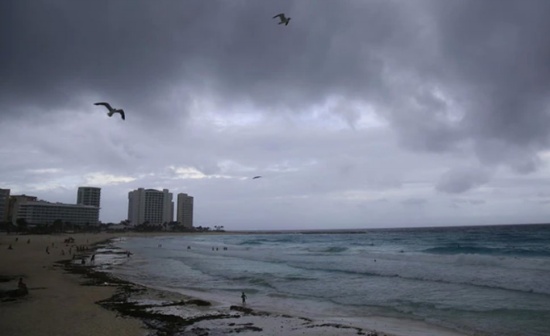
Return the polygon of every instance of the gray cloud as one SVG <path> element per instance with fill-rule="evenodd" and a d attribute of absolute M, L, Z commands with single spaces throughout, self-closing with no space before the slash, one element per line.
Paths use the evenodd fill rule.
<path fill-rule="evenodd" d="M 476 193 L 481 185 L 520 191 L 531 182 L 516 176 L 543 176 L 549 144 L 550 42 L 545 33 L 550 31 L 550 3 L 546 1 L 406 1 L 162 1 L 1 1 L 0 5 L 0 141 L 10 145 L 0 151 L 0 183 L 37 190 L 47 183 L 62 199 L 91 173 L 136 179 L 106 186 L 114 195 L 124 195 L 129 189 L 140 186 L 190 190 L 214 207 L 243 206 L 220 199 L 240 194 L 248 202 L 266 201 L 257 214 L 243 212 L 257 221 L 268 208 L 266 200 L 293 199 L 292 215 L 315 223 L 312 215 L 297 214 L 301 211 L 316 213 L 317 203 L 328 209 L 335 200 L 347 199 L 341 207 L 357 219 L 366 214 L 356 206 L 377 199 L 386 199 L 384 211 L 376 212 L 380 221 L 401 200 L 426 200 L 422 208 L 435 207 L 433 190 L 445 193 Z M 104 110 L 92 104 L 101 99 L 127 110 L 127 122 L 106 118 Z M 255 173 L 271 176 L 250 190 L 239 190 L 243 178 Z M 168 167 L 191 167 L 210 178 L 198 179 L 182 178 Z M 293 18 L 289 26 L 281 27 L 270 18 L 281 10 Z M 409 217 L 403 211 L 384 221 L 394 223 Z M 475 194 L 471 198 L 488 203 L 485 195 Z M 515 187 L 503 186 L 503 179 L 510 179 Z M 109 210 L 123 217 L 125 211 Z M 127 206 L 125 196 L 118 208 Z M 398 207 L 410 212 L 412 207 Z"/>
<path fill-rule="evenodd" d="M 454 194 L 462 193 L 487 183 L 490 178 L 490 173 L 486 170 L 478 168 L 473 168 L 470 167 L 466 168 L 457 168 L 451 169 L 443 175 L 441 177 L 436 186 L 436 190 L 442 192 Z"/>

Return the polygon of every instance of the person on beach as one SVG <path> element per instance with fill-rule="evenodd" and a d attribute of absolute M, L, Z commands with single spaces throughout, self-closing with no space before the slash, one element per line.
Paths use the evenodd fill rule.
<path fill-rule="evenodd" d="M 28 289 L 25 283 L 24 283 L 22 278 L 19 278 L 18 286 L 18 290 L 20 295 L 27 295 L 28 293 Z"/>
<path fill-rule="evenodd" d="M 11 244 L 8 246 L 8 250 L 12 250 L 13 248 Z"/>
<path fill-rule="evenodd" d="M 46 253 L 49 254 L 50 254 L 49 250 L 49 246 L 47 246 L 46 249 Z"/>
<path fill-rule="evenodd" d="M 243 306 L 245 303 L 246 305 L 246 299 L 247 297 L 245 293 L 243 291 L 241 295 L 242 301 Z"/>

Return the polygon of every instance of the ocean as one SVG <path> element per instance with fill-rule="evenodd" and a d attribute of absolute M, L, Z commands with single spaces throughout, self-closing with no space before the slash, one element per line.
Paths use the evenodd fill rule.
<path fill-rule="evenodd" d="M 133 254 L 129 259 L 120 254 L 116 257 L 99 254 L 98 258 L 114 258 L 104 269 L 132 282 L 165 290 L 186 293 L 238 305 L 241 291 L 246 292 L 250 306 L 310 316 L 332 316 L 355 319 L 378 317 L 420 321 L 472 335 L 504 335 L 550 336 L 550 225 L 515 225 L 510 226 L 481 226 L 434 228 L 374 229 L 347 231 L 228 234 L 210 234 L 119 239 L 113 242 L 115 248 L 129 251 Z"/>

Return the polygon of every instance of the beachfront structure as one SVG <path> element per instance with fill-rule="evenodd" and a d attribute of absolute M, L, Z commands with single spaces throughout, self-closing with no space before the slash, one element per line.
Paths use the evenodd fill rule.
<path fill-rule="evenodd" d="M 79 187 L 77 194 L 77 204 L 88 205 L 94 206 L 100 208 L 101 188 L 95 187 Z"/>
<path fill-rule="evenodd" d="M 36 201 L 38 200 L 36 196 L 30 196 L 26 195 L 22 194 L 24 195 L 12 195 L 9 197 L 8 216 L 8 221 L 14 223 L 12 224 L 16 224 L 17 214 L 17 209 L 19 205 L 20 204 L 25 202 Z"/>
<path fill-rule="evenodd" d="M 160 225 L 171 222 L 173 221 L 174 205 L 172 199 L 173 195 L 166 189 L 160 190 L 139 188 L 128 193 L 128 219 L 131 225 L 135 226 L 146 223 L 152 225 Z"/>
<path fill-rule="evenodd" d="M 194 197 L 190 196 L 185 193 L 179 193 L 177 196 L 177 222 L 182 224 L 186 228 L 193 228 L 193 207 Z"/>
<path fill-rule="evenodd" d="M 69 223 L 72 225 L 86 226 L 91 225 L 97 225 L 99 221 L 99 208 L 95 206 L 76 204 L 54 203 L 39 200 L 41 201 L 29 201 L 19 202 L 14 209 L 15 215 L 12 219 L 15 225 L 18 219 L 25 219 L 28 224 L 43 224 L 48 225 L 53 224 L 56 220 L 60 220 L 64 223 Z"/>
<path fill-rule="evenodd" d="M 10 193 L 10 189 L 0 189 L 0 222 L 4 222 L 8 220 L 9 203 Z"/>

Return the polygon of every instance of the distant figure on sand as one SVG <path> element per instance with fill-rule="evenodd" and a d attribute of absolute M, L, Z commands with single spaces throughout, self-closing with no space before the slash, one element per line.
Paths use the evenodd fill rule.
<path fill-rule="evenodd" d="M 247 297 L 245 293 L 243 291 L 241 295 L 242 301 L 243 306 L 245 303 L 246 305 L 246 299 Z"/>
<path fill-rule="evenodd" d="M 12 250 L 13 248 L 11 244 L 8 246 L 8 250 Z"/>
<path fill-rule="evenodd" d="M 22 278 L 20 278 L 18 284 L 18 288 L 19 292 L 21 295 L 25 295 L 28 294 L 28 290 L 26 284 L 24 283 Z"/>
<path fill-rule="evenodd" d="M 46 253 L 49 254 L 50 254 L 49 250 L 49 246 L 47 246 L 46 249 Z"/>

